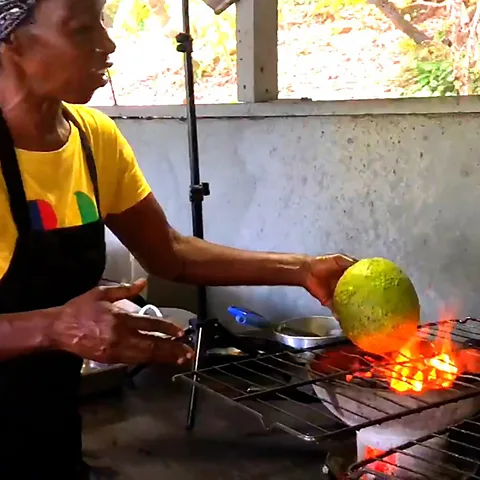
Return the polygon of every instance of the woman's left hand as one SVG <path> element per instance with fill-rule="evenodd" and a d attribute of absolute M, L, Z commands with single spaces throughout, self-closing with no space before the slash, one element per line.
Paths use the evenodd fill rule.
<path fill-rule="evenodd" d="M 347 269 L 354 264 L 357 260 L 351 257 L 341 254 L 335 254 L 312 258 L 308 266 L 305 284 L 305 288 L 325 306 L 331 309 L 334 290 L 340 278 Z"/>

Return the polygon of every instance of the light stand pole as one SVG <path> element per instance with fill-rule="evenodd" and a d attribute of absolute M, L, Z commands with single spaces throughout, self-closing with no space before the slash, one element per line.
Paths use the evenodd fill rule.
<path fill-rule="evenodd" d="M 189 196 L 191 204 L 193 235 L 199 239 L 204 239 L 203 216 L 203 203 L 204 197 L 210 194 L 208 183 L 201 182 L 200 177 L 198 143 L 197 122 L 194 89 L 194 76 L 192 56 L 192 46 L 193 42 L 190 33 L 189 0 L 182 0 L 183 26 L 183 32 L 178 34 L 176 38 L 178 43 L 177 50 L 184 53 L 185 83 L 186 92 L 190 171 L 190 185 Z M 195 356 L 193 369 L 198 371 L 202 352 L 202 337 L 207 320 L 207 295 L 205 286 L 198 286 L 198 311 L 195 332 Z M 187 429 L 194 428 L 197 396 L 195 383 L 191 388 L 187 422 Z"/>
<path fill-rule="evenodd" d="M 193 42 L 190 31 L 189 0 L 182 0 L 183 32 L 176 35 L 177 51 L 184 53 L 184 62 L 188 132 L 190 169 L 190 184 L 189 197 L 191 204 L 193 235 L 199 239 L 204 239 L 203 208 L 204 197 L 210 194 L 209 184 L 201 181 L 200 176 L 198 144 L 197 122 L 194 89 L 194 76 L 192 56 Z M 209 342 L 210 338 L 204 338 L 208 332 L 209 321 L 208 316 L 206 286 L 198 286 L 198 313 L 195 328 L 195 355 L 193 371 L 198 371 L 202 356 L 205 342 Z M 188 410 L 187 427 L 190 431 L 194 427 L 195 419 L 197 392 L 195 384 L 196 380 L 196 374 L 193 378 L 194 382 L 191 387 L 189 406 Z M 204 2 L 214 10 L 217 15 L 221 13 L 238 0 L 204 0 Z M 216 323 L 212 320 L 210 325 L 214 327 Z"/>

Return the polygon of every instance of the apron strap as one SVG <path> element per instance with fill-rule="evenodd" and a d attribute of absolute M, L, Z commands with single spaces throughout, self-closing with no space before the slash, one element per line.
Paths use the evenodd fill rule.
<path fill-rule="evenodd" d="M 31 228 L 31 220 L 29 208 L 24 188 L 16 154 L 13 138 L 0 108 L 0 166 L 4 179 L 9 197 L 12 217 L 16 225 L 18 232 L 18 236 L 29 232 Z"/>
<path fill-rule="evenodd" d="M 24 187 L 12 136 L 4 117 L 0 108 L 0 167 L 6 186 L 9 198 L 11 214 L 18 231 L 18 236 L 28 233 L 31 229 L 31 220 L 29 207 Z M 86 135 L 79 123 L 72 113 L 64 106 L 64 115 L 77 129 L 79 133 L 82 148 L 93 187 L 99 218 L 101 218 L 100 200 L 97 171 L 93 153 Z"/>

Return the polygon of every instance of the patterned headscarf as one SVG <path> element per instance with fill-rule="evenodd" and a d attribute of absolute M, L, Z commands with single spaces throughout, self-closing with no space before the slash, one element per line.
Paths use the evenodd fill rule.
<path fill-rule="evenodd" d="M 38 0 L 0 0 L 0 42 L 2 42 L 19 26 L 25 21 L 29 19 Z"/>

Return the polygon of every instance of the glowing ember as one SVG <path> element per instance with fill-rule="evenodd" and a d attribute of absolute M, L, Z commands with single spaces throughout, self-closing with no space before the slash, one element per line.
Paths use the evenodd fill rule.
<path fill-rule="evenodd" d="M 369 378 L 376 377 L 386 380 L 390 388 L 398 393 L 417 392 L 423 392 L 431 390 L 446 389 L 451 387 L 460 373 L 457 360 L 457 355 L 451 340 L 451 329 L 454 322 L 446 322 L 439 325 L 437 337 L 433 342 L 427 342 L 428 330 L 424 328 L 419 330 L 419 335 L 415 337 L 399 352 L 389 360 L 376 365 L 369 371 L 355 373 L 354 377 Z M 346 380 L 351 381 L 354 376 L 348 375 Z"/>
<path fill-rule="evenodd" d="M 391 455 L 384 458 L 384 459 L 372 462 L 369 466 L 369 468 L 376 472 L 377 472 L 392 476 L 396 473 L 397 458 L 397 454 L 395 453 Z M 365 450 L 365 459 L 373 459 L 378 457 L 384 454 L 385 452 L 375 448 L 367 446 Z"/>
<path fill-rule="evenodd" d="M 458 369 L 453 358 L 447 354 L 439 354 L 432 358 L 416 358 L 409 350 L 405 349 L 394 360 L 400 364 L 393 365 L 391 375 L 389 379 L 390 388 L 398 392 L 406 392 L 410 391 L 419 392 L 436 389 L 444 389 L 449 388 L 453 385 L 458 373 Z"/>

